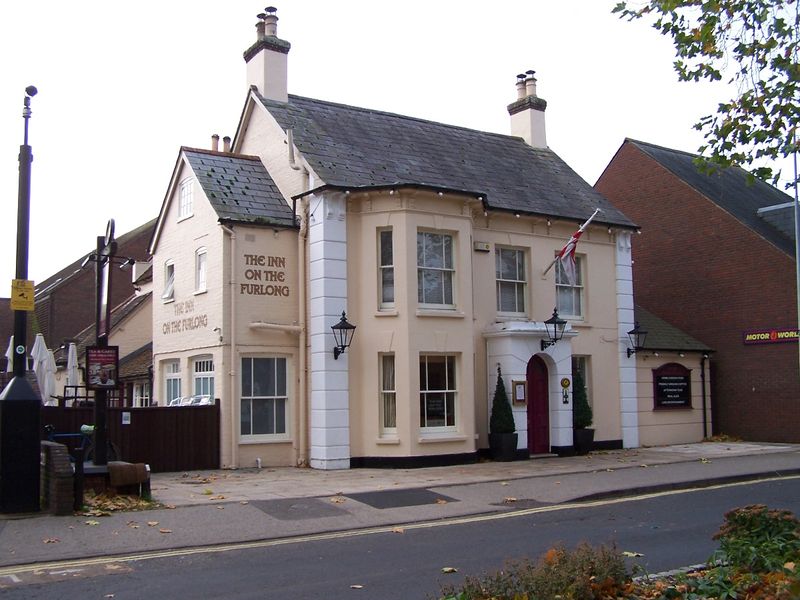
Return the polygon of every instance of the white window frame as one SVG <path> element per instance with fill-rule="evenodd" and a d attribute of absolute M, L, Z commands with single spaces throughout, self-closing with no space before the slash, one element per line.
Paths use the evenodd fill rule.
<path fill-rule="evenodd" d="M 456 305 L 455 289 L 456 291 L 455 248 L 456 240 L 454 234 L 436 231 L 418 230 L 417 235 L 417 271 L 418 303 L 421 308 L 448 309 L 455 309 Z M 442 302 L 438 303 L 425 301 L 431 298 L 425 298 L 423 280 L 427 274 L 440 279 Z M 424 240 L 426 236 L 438 238 L 436 245 L 442 247 L 441 266 L 436 265 L 436 255 L 429 257 L 425 252 L 425 245 Z M 450 256 L 447 256 L 445 239 L 449 239 Z M 447 302 L 448 288 L 451 302 Z"/>
<path fill-rule="evenodd" d="M 419 393 L 420 423 L 420 432 L 427 434 L 431 434 L 457 431 L 458 425 L 458 363 L 456 354 L 445 354 L 428 353 L 419 355 L 420 372 Z M 443 394 L 445 425 L 427 425 L 427 409 L 429 396 Z M 440 359 L 445 358 L 445 389 L 429 389 L 430 359 Z M 448 361 L 452 361 L 452 382 L 449 376 L 449 370 L 447 365 Z M 448 412 L 448 395 L 452 397 L 452 410 Z"/>
<path fill-rule="evenodd" d="M 150 405 L 151 389 L 150 382 L 135 382 L 133 385 L 133 405 L 137 407 L 145 407 Z"/>
<path fill-rule="evenodd" d="M 525 250 L 519 248 L 500 246 L 495 246 L 496 280 L 497 312 L 502 315 L 517 316 L 525 316 L 527 312 L 527 263 Z M 514 252 L 517 264 L 513 279 L 508 273 L 501 273 L 502 261 L 502 254 Z M 514 292 L 514 301 L 516 310 L 504 310 L 502 303 L 501 288 L 512 288 Z M 518 301 L 521 301 L 522 306 L 517 305 Z"/>
<path fill-rule="evenodd" d="M 202 293 L 207 291 L 207 263 L 208 255 L 206 247 L 201 247 L 196 250 L 195 255 L 195 293 Z"/>
<path fill-rule="evenodd" d="M 179 184 L 178 203 L 178 220 L 182 220 L 191 217 L 193 214 L 193 196 L 194 178 L 186 178 Z"/>
<path fill-rule="evenodd" d="M 379 354 L 379 399 L 380 431 L 382 436 L 388 437 L 397 436 L 397 413 L 396 366 L 395 355 L 392 353 Z"/>
<path fill-rule="evenodd" d="M 575 265 L 576 281 L 573 285 L 569 280 L 563 266 L 560 260 L 556 261 L 556 273 L 555 277 L 556 285 L 556 306 L 560 317 L 565 319 L 584 320 L 586 312 L 585 297 L 585 257 L 581 255 L 575 255 Z M 562 297 L 568 295 L 571 299 L 568 305 L 562 302 Z M 576 298 L 579 305 L 579 311 L 571 310 L 575 307 Z"/>
<path fill-rule="evenodd" d="M 163 362 L 164 381 L 164 406 L 167 406 L 171 400 L 182 395 L 182 389 L 180 362 L 177 358 L 173 360 L 168 360 Z M 177 391 L 177 395 L 171 394 L 171 391 Z M 175 386 L 177 389 L 170 390 Z"/>
<path fill-rule="evenodd" d="M 194 395 L 209 395 L 213 401 L 215 392 L 214 363 L 213 356 L 209 355 L 194 357 L 191 362 L 192 366 L 192 389 Z"/>
<path fill-rule="evenodd" d="M 378 232 L 378 270 L 379 292 L 379 309 L 390 309 L 395 307 L 395 295 L 396 289 L 394 264 L 393 233 L 393 229 L 380 229 Z M 385 245 L 388 239 L 388 257 L 384 256 Z M 390 290 L 388 283 L 392 283 Z M 388 258 L 388 262 L 383 261 Z"/>
<path fill-rule="evenodd" d="M 174 300 L 175 274 L 175 268 L 174 261 L 170 259 L 164 263 L 164 287 L 161 297 L 164 302 L 170 302 Z"/>
<path fill-rule="evenodd" d="M 289 361 L 286 356 L 272 355 L 243 355 L 240 360 L 241 373 L 240 380 L 240 416 L 238 428 L 241 440 L 245 442 L 261 442 L 290 440 L 291 423 L 290 414 L 289 388 L 291 380 L 291 374 L 289 370 Z M 271 433 L 253 433 L 252 407 L 253 401 L 273 401 L 273 418 L 276 418 L 278 403 L 283 402 L 283 431 Z M 255 395 L 254 371 L 253 366 L 257 360 L 270 360 L 275 361 L 273 373 L 275 378 L 272 395 L 265 394 Z M 250 361 L 251 365 L 249 371 L 251 379 L 247 388 L 244 381 L 246 361 Z M 243 430 L 245 410 L 252 416 L 249 421 L 250 427 L 249 433 Z M 279 389 L 279 383 L 278 370 L 282 365 L 283 371 L 283 390 Z M 246 396 L 245 393 L 249 387 L 250 394 Z M 274 424 L 276 431 L 278 423 L 276 419 Z"/>

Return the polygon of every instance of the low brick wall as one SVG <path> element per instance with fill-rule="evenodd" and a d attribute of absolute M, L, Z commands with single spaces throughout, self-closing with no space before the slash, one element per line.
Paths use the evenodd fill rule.
<path fill-rule="evenodd" d="M 69 515 L 73 513 L 74 493 L 74 486 L 73 469 L 69 459 L 69 455 L 65 445 L 48 441 L 41 441 L 41 447 L 43 462 L 41 466 L 41 478 L 42 510 L 58 515 Z"/>

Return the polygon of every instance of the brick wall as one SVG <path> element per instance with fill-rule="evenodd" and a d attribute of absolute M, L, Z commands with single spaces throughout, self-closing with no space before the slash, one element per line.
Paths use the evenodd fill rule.
<path fill-rule="evenodd" d="M 797 326 L 795 295 L 795 264 L 793 258 L 778 249 L 675 176 L 634 145 L 626 141 L 594 187 L 642 228 L 642 234 L 633 239 L 634 278 L 635 296 L 639 304 L 713 348 L 715 422 L 717 431 L 751 440 L 800 442 L 800 379 L 798 375 L 798 347 L 795 343 L 752 346 L 742 344 L 742 332 L 751 329 Z"/>

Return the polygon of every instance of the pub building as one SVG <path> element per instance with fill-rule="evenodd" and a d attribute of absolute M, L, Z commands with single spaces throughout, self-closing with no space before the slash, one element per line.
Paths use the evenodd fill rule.
<path fill-rule="evenodd" d="M 221 403 L 221 466 L 294 465 L 324 469 L 450 464 L 473 461 L 488 447 L 489 414 L 499 367 L 512 401 L 520 456 L 572 453 L 572 374 L 581 372 L 594 413 L 595 449 L 699 441 L 711 414 L 703 409 L 706 390 L 702 373 L 708 349 L 634 306 L 630 240 L 637 226 L 567 166 L 545 143 L 545 102 L 538 95 L 533 71 L 519 76 L 509 106 L 510 136 L 287 94 L 289 42 L 277 37 L 277 16 L 273 8 L 258 17 L 255 42 L 243 54 L 248 67 L 245 103 L 234 139 L 212 137 L 211 149 L 181 147 L 151 241 L 153 284 L 153 393 L 160 406 L 179 396 L 206 393 Z M 576 247 L 574 278 L 554 256 L 599 207 Z M 638 320 L 652 340 L 632 349 L 629 335 Z M 344 325 L 353 337 L 337 343 L 332 328 Z M 546 320 L 565 320 L 564 331 L 547 332 Z"/>

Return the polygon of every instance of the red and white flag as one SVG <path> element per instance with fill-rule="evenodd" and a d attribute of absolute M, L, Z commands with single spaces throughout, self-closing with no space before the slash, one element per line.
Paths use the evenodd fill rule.
<path fill-rule="evenodd" d="M 556 262 L 560 261 L 571 285 L 575 285 L 576 281 L 576 268 L 575 253 L 577 244 L 584 231 L 600 210 L 598 207 L 585 223 L 582 224 L 556 256 L 553 261 L 544 272 L 543 275 L 546 275 Z"/>

